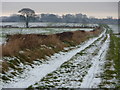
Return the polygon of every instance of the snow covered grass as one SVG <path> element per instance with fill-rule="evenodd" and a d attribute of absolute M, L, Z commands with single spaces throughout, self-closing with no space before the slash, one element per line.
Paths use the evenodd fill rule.
<path fill-rule="evenodd" d="M 92 28 L 27 28 L 29 29 L 25 28 L 2 28 L 2 34 L 5 35 L 19 34 L 52 34 L 64 32 L 71 31 L 83 30 L 86 31 L 91 31 L 94 29 Z"/>
<path fill-rule="evenodd" d="M 120 73 L 120 57 L 119 59 L 120 51 L 120 38 L 115 36 L 114 34 L 113 36 L 111 32 L 110 39 L 110 44 L 109 49 L 107 55 L 106 62 L 104 68 L 104 72 L 102 76 L 102 83 L 100 85 L 101 88 L 107 87 L 110 88 L 120 88 L 120 75 L 119 77 Z"/>
<path fill-rule="evenodd" d="M 105 35 L 105 32 L 103 32 L 100 36 L 95 38 L 91 38 L 91 39 L 85 42 L 80 45 L 79 45 L 75 48 L 67 52 L 63 52 L 57 53 L 52 56 L 49 59 L 48 57 L 48 61 L 45 62 L 41 65 L 33 65 L 33 68 L 28 65 L 25 70 L 23 74 L 18 77 L 12 78 L 14 79 L 9 82 L 7 83 L 4 82 L 3 85 L 3 87 L 10 88 L 10 87 L 13 88 L 17 88 L 21 87 L 22 88 L 26 88 L 30 86 L 31 85 L 32 85 L 37 82 L 49 73 L 53 72 L 54 71 L 58 68 L 65 62 L 69 60 L 79 52 L 85 49 L 86 48 L 99 38 L 103 36 L 104 33 Z M 20 78 L 21 77 L 23 78 Z"/>
<path fill-rule="evenodd" d="M 12 63 L 11 65 L 12 67 L 9 72 L 2 73 L 2 76 L 6 76 L 3 78 L 12 80 L 7 82 L 5 81 L 1 84 L 3 84 L 3 88 L 35 88 L 39 89 L 44 88 L 119 88 L 120 79 L 119 74 L 120 76 L 120 63 L 119 59 L 120 45 L 120 38 L 115 36 L 111 34 L 111 30 L 107 25 L 104 29 L 106 30 L 98 37 L 91 38 L 87 41 L 86 41 L 79 45 L 70 47 L 65 47 L 64 50 L 51 56 L 50 57 L 46 56 L 46 59 L 38 59 L 35 61 L 33 61 L 33 64 L 24 65 L 19 59 L 20 58 L 12 57 L 7 57 L 6 56 L 7 60 L 13 61 L 17 61 L 19 62 L 15 64 L 16 66 L 14 67 Z M 18 65 L 19 67 L 19 71 L 12 69 Z M 24 53 L 24 51 L 20 51 L 20 53 Z M 46 46 L 43 45 L 43 47 L 46 47 Z M 47 47 L 48 48 L 52 49 L 50 48 L 52 47 Z M 21 73 L 23 74 L 18 74 Z"/>
<path fill-rule="evenodd" d="M 45 88 L 89 88 L 94 85 L 96 83 L 94 80 L 94 84 L 93 83 L 90 87 L 91 81 L 90 83 L 91 79 L 90 78 L 92 74 L 92 79 L 95 78 L 96 74 L 100 74 L 99 73 L 98 69 L 99 71 L 100 66 L 99 66 L 102 61 L 99 61 L 100 58 L 104 59 L 102 58 L 105 56 L 101 57 L 101 55 L 104 51 L 105 50 L 107 45 L 105 46 L 106 43 L 101 43 L 101 42 L 104 38 L 104 36 L 103 35 L 101 39 L 101 37 L 92 43 L 87 47 L 81 51 L 77 53 L 70 59 L 64 63 L 56 70 L 51 73 L 50 73 L 35 84 L 29 87 L 30 88 L 38 88 L 36 89 Z M 93 54 L 96 49 L 97 51 L 95 56 L 93 56 Z M 99 49 L 103 46 L 102 45 L 105 47 L 101 49 L 101 50 Z M 94 70 L 96 69 L 96 71 L 94 74 Z M 97 62 L 94 62 L 95 61 Z"/>
<path fill-rule="evenodd" d="M 109 44 L 109 34 L 107 38 L 105 36 L 105 39 L 104 44 L 103 42 L 99 49 L 99 51 L 96 56 L 91 59 L 93 59 L 92 63 L 93 63 L 88 72 L 88 73 L 83 80 L 82 85 L 81 83 L 81 88 L 87 88 L 85 87 L 90 88 L 96 88 L 100 87 L 98 86 L 100 83 L 101 82 L 100 73 L 103 72 L 103 66 L 105 61 L 105 57 Z"/>
<path fill-rule="evenodd" d="M 15 76 L 20 74 L 23 73 L 24 68 L 22 66 L 22 68 L 20 67 L 21 63 L 24 65 L 29 65 L 31 66 L 36 60 L 39 61 L 39 59 L 43 59 L 43 61 L 45 60 L 47 56 L 50 56 L 62 50 L 68 52 L 70 50 L 75 48 L 75 46 L 79 44 L 88 39 L 87 37 L 95 34 L 95 36 L 97 31 L 97 33 L 99 35 L 101 31 L 100 30 L 96 30 L 96 31 L 89 32 L 76 31 L 72 32 L 66 32 L 57 34 L 53 35 L 41 35 L 37 34 L 25 35 L 19 35 L 21 34 L 16 35 L 12 35 L 10 39 L 10 42 L 8 42 L 4 45 L 3 46 L 3 54 L 1 55 L 5 56 L 3 58 L 3 64 L 2 71 L 3 75 L 2 77 L 5 82 L 10 80 Z M 64 47 L 69 48 L 67 49 L 63 50 Z M 74 46 L 74 48 L 70 48 L 72 46 Z M 43 41 L 42 43 L 40 42 Z M 11 71 L 13 72 L 8 72 Z M 57 37 L 55 36 L 57 35 Z M 41 37 L 43 38 L 40 38 Z M 41 60 L 40 61 L 41 63 Z"/>
<path fill-rule="evenodd" d="M 44 22 L 36 22 L 38 23 L 34 22 L 33 23 L 29 23 L 30 28 L 31 27 L 44 26 L 72 26 L 70 27 L 77 26 L 82 26 L 95 27 L 99 25 L 97 24 L 86 24 L 86 25 L 78 23 L 58 23 Z M 10 25 L 16 27 L 25 27 L 25 24 L 21 22 L 3 22 L 0 26 L 5 26 Z"/>

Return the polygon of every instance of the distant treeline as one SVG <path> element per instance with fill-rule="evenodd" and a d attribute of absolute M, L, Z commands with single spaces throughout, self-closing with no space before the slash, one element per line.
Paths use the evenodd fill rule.
<path fill-rule="evenodd" d="M 59 15 L 51 14 L 39 14 L 38 16 L 37 14 L 37 18 L 36 16 L 32 22 L 55 22 L 70 23 L 81 23 L 86 24 L 90 23 L 93 24 L 91 23 L 95 24 L 93 23 L 102 24 L 117 24 L 118 23 L 118 19 L 114 19 L 111 17 L 106 18 L 102 19 L 100 19 L 93 17 L 89 17 L 88 19 L 88 16 L 84 14 L 78 14 L 72 15 L 74 14 L 68 14 L 60 16 Z M 1 21 L 4 22 L 21 22 L 20 16 L 16 14 L 6 17 L 0 17 Z"/>

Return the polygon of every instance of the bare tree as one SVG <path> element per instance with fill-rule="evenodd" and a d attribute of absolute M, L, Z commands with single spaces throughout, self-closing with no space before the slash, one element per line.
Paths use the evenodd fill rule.
<path fill-rule="evenodd" d="M 29 8 L 24 8 L 20 10 L 17 12 L 22 14 L 20 16 L 25 22 L 26 28 L 30 27 L 29 26 L 30 19 L 31 21 L 36 15 L 35 16 L 35 11 Z"/>

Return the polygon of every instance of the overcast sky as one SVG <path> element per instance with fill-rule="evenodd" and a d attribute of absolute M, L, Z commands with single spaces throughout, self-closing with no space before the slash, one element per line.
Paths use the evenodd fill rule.
<path fill-rule="evenodd" d="M 118 3 L 116 2 L 43 2 L 45 3 L 41 2 L 2 2 L 2 16 L 7 16 L 13 14 L 17 14 L 18 11 L 23 8 L 30 8 L 34 10 L 35 10 L 35 12 L 40 14 L 41 13 L 51 13 L 58 14 L 60 15 L 69 13 L 73 14 L 78 13 L 87 14 L 89 16 L 94 16 L 98 18 L 103 18 L 109 16 L 114 16 L 112 17 L 117 18 L 118 16 Z"/>

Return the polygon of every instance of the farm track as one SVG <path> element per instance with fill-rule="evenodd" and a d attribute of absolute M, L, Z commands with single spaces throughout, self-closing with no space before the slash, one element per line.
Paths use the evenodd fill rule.
<path fill-rule="evenodd" d="M 104 35 L 98 39 L 91 44 L 91 45 L 87 47 L 82 51 L 79 52 L 75 55 L 68 61 L 61 65 L 62 66 L 55 71 L 49 74 L 40 81 L 32 86 L 30 87 L 39 88 L 48 88 L 52 87 L 59 88 L 95 88 L 95 87 L 97 88 L 101 80 L 100 79 L 98 76 L 102 70 L 101 71 L 103 64 L 104 66 L 104 59 L 106 54 L 107 48 L 105 47 L 108 47 L 109 35 Z"/>
<path fill-rule="evenodd" d="M 107 45 L 108 46 L 109 37 L 110 36 L 105 34 L 105 30 L 100 36 L 87 41 L 84 43 L 75 48 L 74 49 L 67 52 L 62 52 L 59 54 L 57 54 L 49 59 L 51 60 L 47 62 L 40 66 L 37 66 L 33 68 L 30 68 L 28 72 L 27 70 L 22 77 L 21 75 L 22 78 L 16 78 L 12 81 L 8 83 L 3 83 L 3 87 L 6 88 L 28 88 L 29 86 L 32 87 L 39 88 L 46 87 L 44 88 L 51 87 L 57 87 L 61 88 L 64 87 L 75 88 L 84 87 L 84 84 L 86 84 L 86 78 L 88 78 L 90 74 L 91 76 L 92 74 L 92 79 L 89 79 L 88 82 L 90 82 L 86 85 L 91 88 L 93 84 L 90 85 L 91 82 L 94 82 L 95 75 L 99 74 L 97 71 L 102 67 L 101 62 L 103 62 L 102 59 L 104 58 L 106 50 Z M 94 70 L 96 71 L 91 74 L 91 70 L 94 71 L 93 68 L 97 68 Z M 30 86 L 31 85 L 33 86 Z"/>

